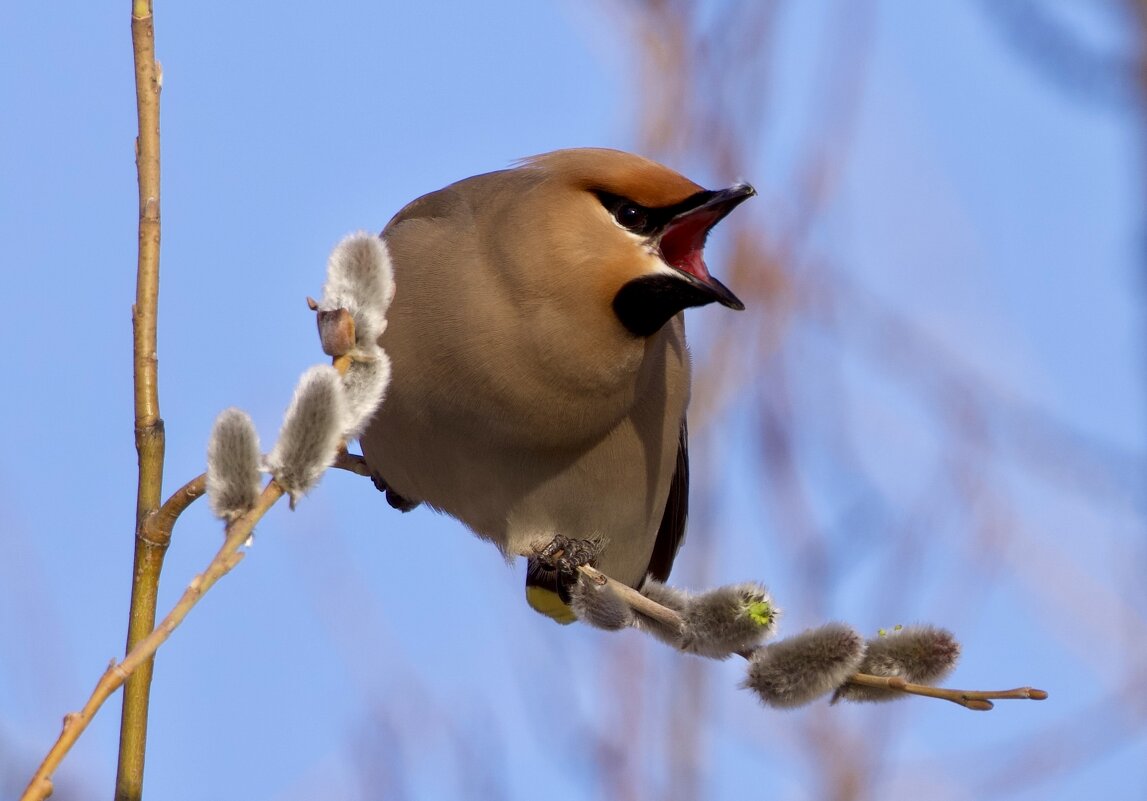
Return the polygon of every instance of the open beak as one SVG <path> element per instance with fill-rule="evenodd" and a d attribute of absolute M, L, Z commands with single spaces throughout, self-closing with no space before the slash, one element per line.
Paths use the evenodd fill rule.
<path fill-rule="evenodd" d="M 696 196 L 700 202 L 681 212 L 668 221 L 657 238 L 656 243 L 665 262 L 681 273 L 682 277 L 697 289 L 715 301 L 734 310 L 744 310 L 744 304 L 723 284 L 709 273 L 703 257 L 703 248 L 710 230 L 739 204 L 756 194 L 756 190 L 746 182 L 725 189 L 703 193 Z"/>

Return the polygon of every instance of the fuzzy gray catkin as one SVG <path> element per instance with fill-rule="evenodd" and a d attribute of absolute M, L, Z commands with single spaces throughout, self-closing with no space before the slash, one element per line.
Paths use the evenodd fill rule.
<path fill-rule="evenodd" d="M 786 708 L 801 706 L 839 687 L 858 669 L 864 654 L 864 642 L 860 635 L 847 625 L 839 623 L 831 623 L 761 648 L 752 657 L 743 687 L 753 690 L 764 703 L 773 707 Z"/>
<path fill-rule="evenodd" d="M 900 677 L 911 683 L 932 684 L 944 678 L 954 667 L 960 654 L 960 644 L 948 630 L 927 625 L 917 625 L 896 630 L 868 640 L 864 659 L 857 672 L 883 677 Z M 833 702 L 841 699 L 856 702 L 877 702 L 893 700 L 904 697 L 904 692 L 857 685 L 845 684 L 834 693 Z"/>
<path fill-rule="evenodd" d="M 716 659 L 725 659 L 734 654 L 755 648 L 771 635 L 775 629 L 778 613 L 767 590 L 758 583 L 746 582 L 721 587 L 690 597 L 681 611 L 683 622 L 680 645 L 681 650 Z"/>
<path fill-rule="evenodd" d="M 275 479 L 290 497 L 292 505 L 316 484 L 323 473 L 333 462 L 344 431 L 349 428 L 345 397 L 339 373 L 332 366 L 320 365 L 308 369 L 300 379 L 284 419 L 278 441 L 267 458 L 267 466 Z"/>
<path fill-rule="evenodd" d="M 383 401 L 390 378 L 390 361 L 381 348 L 375 346 L 364 349 L 363 355 L 353 358 L 342 378 L 342 383 L 346 400 L 348 429 L 342 433 L 346 440 L 357 438 L 367 427 L 373 415 Z"/>
<path fill-rule="evenodd" d="M 230 523 L 251 509 L 257 501 L 261 488 L 259 441 L 255 427 L 249 415 L 240 409 L 232 407 L 224 410 L 217 417 L 213 426 L 208 446 L 206 480 L 206 491 L 214 514 Z"/>
<path fill-rule="evenodd" d="M 336 245 L 329 258 L 327 276 L 319 308 L 326 310 L 345 308 L 350 312 L 355 323 L 357 341 L 362 347 L 374 345 L 386 327 L 386 313 L 395 291 L 392 265 L 386 245 L 379 236 L 363 232 L 357 232 L 346 237 Z"/>
<path fill-rule="evenodd" d="M 596 627 L 606 630 L 619 630 L 632 624 L 633 614 L 628 604 L 607 584 L 600 585 L 583 575 L 579 575 L 578 580 L 571 589 L 570 605 L 578 619 Z"/>
<path fill-rule="evenodd" d="M 684 611 L 690 596 L 686 591 L 662 583 L 648 577 L 639 592 L 650 600 L 679 613 Z M 634 608 L 633 613 L 633 626 L 676 648 L 680 647 L 682 631 L 680 627 L 667 625 L 659 620 L 649 617 Z"/>

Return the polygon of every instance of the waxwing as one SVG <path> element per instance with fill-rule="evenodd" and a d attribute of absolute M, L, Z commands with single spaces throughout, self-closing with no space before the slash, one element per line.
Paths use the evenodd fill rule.
<path fill-rule="evenodd" d="M 412 201 L 389 222 L 382 234 L 393 261 L 396 290 L 381 343 L 391 359 L 393 377 L 386 398 L 361 439 L 364 457 L 391 504 L 406 510 L 422 502 L 461 521 L 508 556 L 528 556 L 527 597 L 533 607 L 564 623 L 572 620 L 568 591 L 574 578 L 569 561 L 590 561 L 607 575 L 639 589 L 647 577 L 665 581 L 684 535 L 688 486 L 686 411 L 690 390 L 690 367 L 681 310 L 716 302 L 733 309 L 744 308 L 734 294 L 709 273 L 701 253 L 710 228 L 756 191 L 746 183 L 711 192 L 658 163 L 617 150 L 566 149 L 523 160 L 514 168 L 471 177 Z"/>

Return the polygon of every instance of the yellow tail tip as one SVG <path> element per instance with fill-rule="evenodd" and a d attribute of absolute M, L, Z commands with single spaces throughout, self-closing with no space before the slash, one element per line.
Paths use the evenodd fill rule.
<path fill-rule="evenodd" d="M 577 618 L 570 606 L 562 601 L 556 591 L 537 586 L 526 586 L 526 598 L 529 605 L 536 611 L 554 620 L 559 624 L 566 625 L 573 623 Z"/>

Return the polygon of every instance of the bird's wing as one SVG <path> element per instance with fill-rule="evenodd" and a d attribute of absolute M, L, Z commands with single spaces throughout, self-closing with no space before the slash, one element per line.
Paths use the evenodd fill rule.
<path fill-rule="evenodd" d="M 655 580 L 663 582 L 667 580 L 675 558 L 684 538 L 688 508 L 689 473 L 688 454 L 688 432 L 686 423 L 683 419 L 680 432 L 676 466 L 662 519 L 654 546 L 647 572 Z"/>
<path fill-rule="evenodd" d="M 688 435 L 686 422 L 682 421 L 676 465 L 662 519 L 646 573 L 657 581 L 667 580 L 674 560 L 684 538 L 687 516 L 689 475 L 687 441 Z M 563 583 L 557 572 L 546 567 L 536 557 L 528 560 L 526 591 L 528 603 L 537 611 L 563 624 L 571 623 L 577 619 L 569 605 L 570 587 Z"/>

